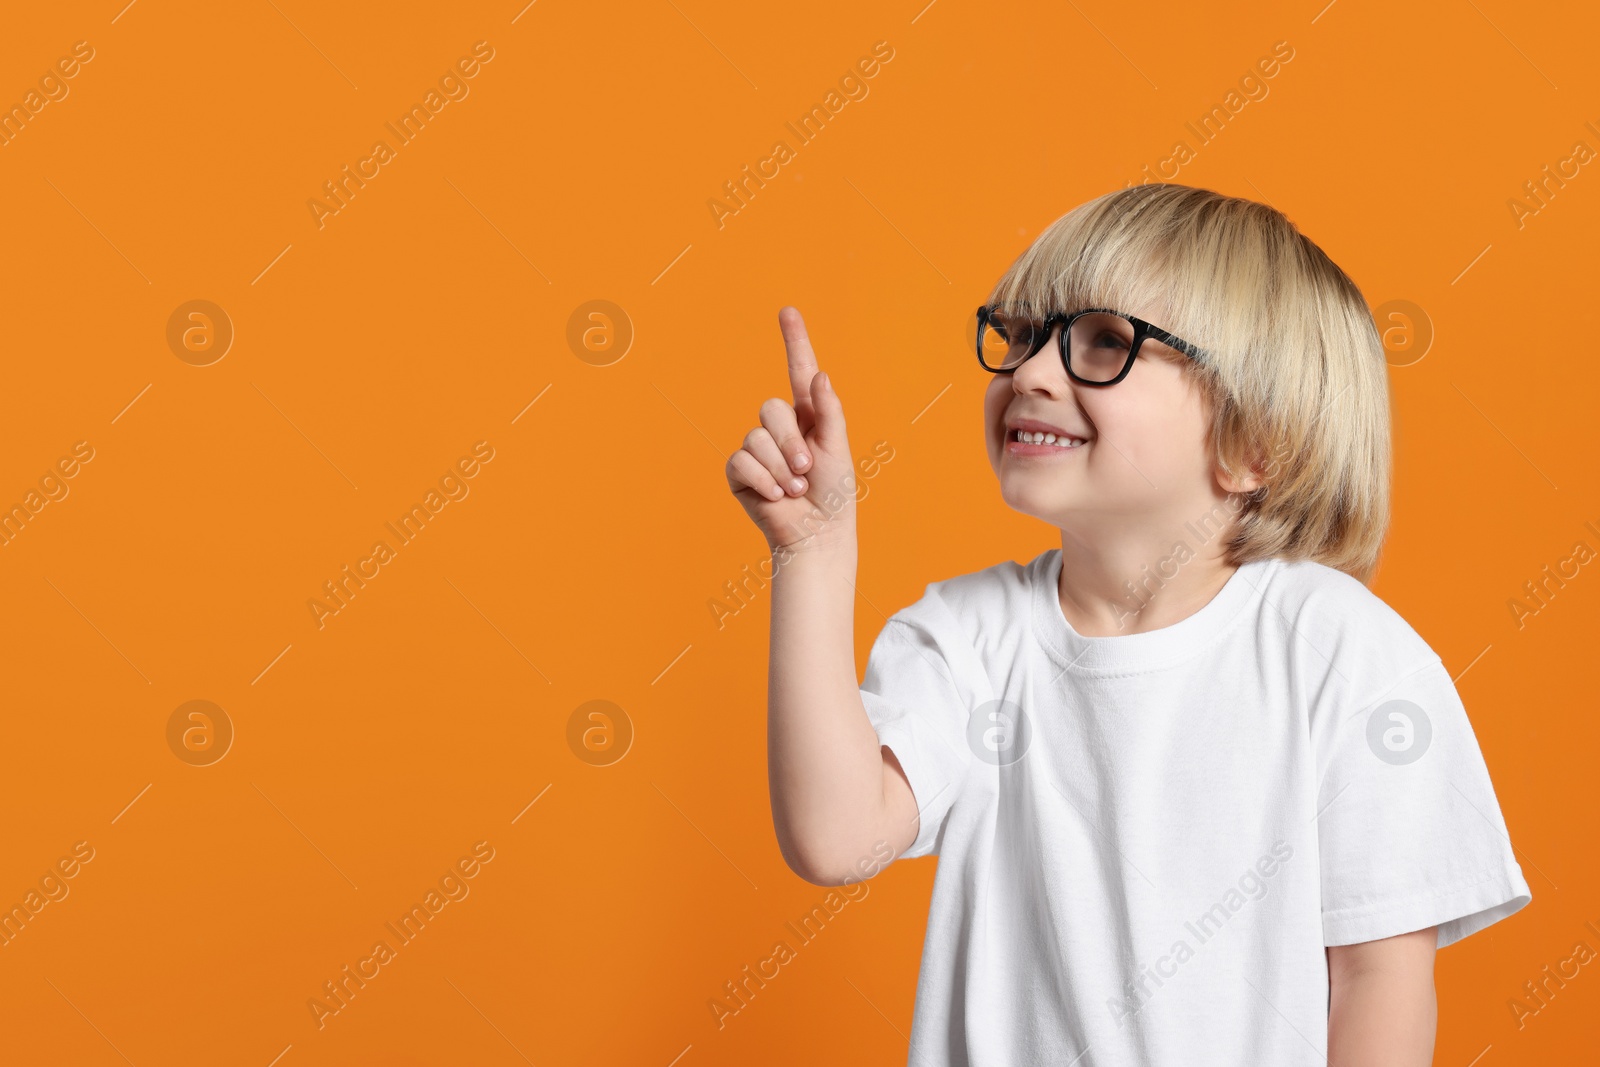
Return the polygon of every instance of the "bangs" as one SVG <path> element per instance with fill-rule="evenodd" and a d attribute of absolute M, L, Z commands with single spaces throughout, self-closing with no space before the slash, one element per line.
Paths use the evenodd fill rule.
<path fill-rule="evenodd" d="M 1087 202 L 1053 222 L 1010 267 L 992 289 L 989 304 L 1031 319 L 1095 306 L 1140 316 L 1202 348 L 1210 365 L 1220 358 L 1236 360 L 1261 341 L 1283 295 L 1277 284 L 1277 269 L 1286 257 L 1304 259 L 1304 250 L 1289 221 L 1266 205 L 1181 186 L 1151 184 L 1124 189 Z"/>
<path fill-rule="evenodd" d="M 1135 223 L 1141 211 L 1103 198 L 1084 205 L 1054 221 L 1010 267 L 992 289 L 988 305 L 1032 320 L 1093 307 L 1133 313 L 1135 309 L 1156 309 L 1156 324 L 1182 335 L 1182 328 L 1173 324 L 1172 239 L 1156 240 Z"/>

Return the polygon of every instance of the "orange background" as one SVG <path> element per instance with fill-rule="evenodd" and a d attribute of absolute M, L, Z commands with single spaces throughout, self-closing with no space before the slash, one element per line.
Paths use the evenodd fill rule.
<path fill-rule="evenodd" d="M 0 426 L 0 503 L 20 502 L 59 458 L 87 440 L 95 455 L 0 553 L 7 697 L 0 902 L 18 901 L 80 840 L 95 856 L 0 954 L 7 1062 L 308 1064 L 904 1062 L 934 860 L 895 864 L 720 1030 L 707 1004 L 827 894 L 786 870 L 771 829 L 765 758 L 766 602 L 760 591 L 719 629 L 710 605 L 766 548 L 728 492 L 722 468 L 768 396 L 788 396 L 777 309 L 797 304 L 845 403 L 857 456 L 886 440 L 894 450 L 860 507 L 859 665 L 888 615 L 936 580 L 1054 547 L 1058 534 L 1001 503 L 981 443 L 982 372 L 965 346 L 964 325 L 999 273 L 1053 218 L 1153 165 L 1280 40 L 1295 56 L 1175 180 L 1275 203 L 1354 276 L 1371 303 L 1414 301 L 1436 333 L 1424 359 L 1394 368 L 1396 515 L 1374 590 L 1418 629 L 1458 677 L 1535 900 L 1529 908 L 1439 955 L 1439 1064 L 1567 1063 L 1594 1043 L 1600 979 L 1589 965 L 1519 1029 L 1507 1002 L 1583 942 L 1600 951 L 1600 874 L 1593 845 L 1594 652 L 1600 579 L 1589 565 L 1519 630 L 1507 602 L 1600 525 L 1592 434 L 1597 365 L 1589 346 L 1599 179 L 1588 165 L 1520 228 L 1506 202 L 1600 127 L 1592 12 L 1510 4 L 1145 6 L 828 3 L 776 10 L 736 3 L 345 5 L 110 2 L 10 11 L 0 43 L 0 101 L 20 100 L 81 39 L 95 55 L 0 153 L 6 382 Z M 719 229 L 706 203 L 770 146 L 880 40 L 895 54 L 819 136 Z M 495 458 L 321 630 L 307 605 L 480 440 Z M 494 860 L 320 1030 L 307 1004 L 481 840 Z M 308 204 L 480 40 L 495 57 L 321 229 Z M 220 304 L 237 334 L 221 361 L 193 367 L 167 347 L 167 319 L 194 298 Z M 237 733 L 223 760 L 192 767 L 167 747 L 167 720 L 190 699 L 219 704 Z M 567 345 L 568 317 L 595 298 L 618 304 L 637 333 L 624 359 L 595 367 Z M 592 767 L 567 744 L 573 709 L 598 698 L 620 706 L 636 736 L 619 763 Z"/>

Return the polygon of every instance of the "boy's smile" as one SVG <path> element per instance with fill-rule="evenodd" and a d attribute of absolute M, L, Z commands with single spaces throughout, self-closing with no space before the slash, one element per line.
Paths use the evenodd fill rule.
<path fill-rule="evenodd" d="M 1049 422 L 1027 417 L 1011 416 L 1005 422 L 1004 455 L 1020 457 L 1033 456 L 1043 456 L 1074 451 L 1086 443 L 1089 435 L 1086 431 L 1071 431 Z"/>

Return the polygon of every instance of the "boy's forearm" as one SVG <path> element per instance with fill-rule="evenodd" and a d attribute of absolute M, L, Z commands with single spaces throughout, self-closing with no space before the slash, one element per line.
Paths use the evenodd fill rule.
<path fill-rule="evenodd" d="M 1438 1013 L 1432 973 L 1437 932 L 1431 928 L 1383 940 L 1333 948 L 1328 950 L 1330 990 L 1328 1046 L 1330 1067 L 1428 1067 L 1432 1062 Z"/>
<path fill-rule="evenodd" d="M 828 878 L 837 864 L 846 863 L 858 836 L 865 843 L 883 806 L 883 762 L 877 738 L 860 697 L 853 643 L 856 555 L 853 536 L 845 544 L 803 549 L 778 567 L 772 583 L 768 722 L 769 783 L 776 834 L 785 859 L 804 878 Z"/>

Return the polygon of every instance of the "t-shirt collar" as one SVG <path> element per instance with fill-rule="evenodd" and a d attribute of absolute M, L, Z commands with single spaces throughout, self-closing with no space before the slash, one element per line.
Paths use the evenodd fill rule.
<path fill-rule="evenodd" d="M 1131 673 L 1157 669 L 1189 659 L 1217 640 L 1245 606 L 1262 595 L 1278 560 L 1255 560 L 1236 569 L 1220 591 L 1195 613 L 1171 625 L 1147 632 L 1092 637 L 1078 634 L 1063 615 L 1058 594 L 1062 551 L 1057 547 L 1038 555 L 1027 568 L 1033 592 L 1033 630 L 1040 644 L 1062 666 L 1077 670 Z"/>

